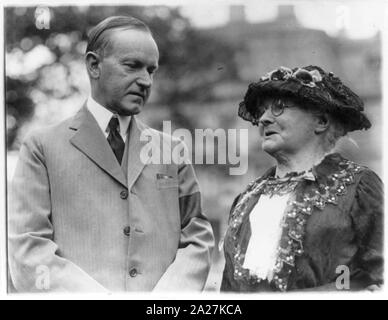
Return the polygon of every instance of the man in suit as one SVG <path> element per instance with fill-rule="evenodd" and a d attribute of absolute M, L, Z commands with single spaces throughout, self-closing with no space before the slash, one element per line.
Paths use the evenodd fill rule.
<path fill-rule="evenodd" d="M 150 129 L 134 117 L 141 112 L 149 96 L 159 57 L 158 48 L 147 25 L 134 18 L 120 16 L 107 18 L 92 29 L 89 36 L 85 59 L 91 86 L 91 94 L 83 107 L 75 116 L 57 125 L 34 132 L 23 142 L 15 175 L 10 189 L 9 210 L 9 271 L 13 287 L 20 292 L 67 292 L 154 291 L 201 291 L 204 287 L 210 267 L 211 250 L 214 242 L 211 226 L 202 212 L 200 191 L 192 166 L 186 163 L 156 164 L 142 161 L 140 153 L 147 143 L 162 140 L 161 153 L 179 146 L 182 142 Z M 141 138 L 144 132 L 149 136 L 148 142 Z"/>

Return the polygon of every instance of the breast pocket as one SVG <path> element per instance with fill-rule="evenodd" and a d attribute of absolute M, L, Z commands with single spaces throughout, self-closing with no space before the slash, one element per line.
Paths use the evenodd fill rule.
<path fill-rule="evenodd" d="M 160 179 L 157 179 L 156 183 L 157 187 L 157 188 L 162 189 L 174 188 L 178 188 L 178 179 L 174 178 L 164 178 Z"/>

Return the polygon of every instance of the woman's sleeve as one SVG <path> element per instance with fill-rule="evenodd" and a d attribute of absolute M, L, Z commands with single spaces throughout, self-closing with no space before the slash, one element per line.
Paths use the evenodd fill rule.
<path fill-rule="evenodd" d="M 355 199 L 351 208 L 351 216 L 353 220 L 357 240 L 358 250 L 351 265 L 351 284 L 358 289 L 366 288 L 373 285 L 381 285 L 383 282 L 383 229 L 384 224 L 383 219 L 384 197 L 383 184 L 379 177 L 372 171 L 368 170 L 363 173 L 356 191 Z"/>
<path fill-rule="evenodd" d="M 236 291 L 233 287 L 233 279 L 234 269 L 232 259 L 232 254 L 231 249 L 233 249 L 228 246 L 228 242 L 227 239 L 224 239 L 224 244 L 225 262 L 225 266 L 222 279 L 221 286 L 221 292 L 227 292 Z M 240 195 L 235 198 L 235 199 L 230 210 L 229 217 L 229 222 L 230 222 L 232 215 L 232 213 L 234 209 L 237 204 L 240 197 Z M 226 237 L 227 233 L 225 236 Z"/>

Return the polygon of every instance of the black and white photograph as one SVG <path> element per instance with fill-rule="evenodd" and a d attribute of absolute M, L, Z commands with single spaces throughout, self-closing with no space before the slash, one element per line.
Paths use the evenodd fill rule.
<path fill-rule="evenodd" d="M 382 299 L 384 295 L 385 204 L 384 131 L 387 103 L 385 54 L 388 42 L 388 1 L 306 1 L 234 0 L 215 1 L 135 0 L 113 3 L 80 1 L 77 5 L 59 1 L 49 5 L 31 1 L 2 4 L 3 30 L 3 190 L 0 293 L 3 299 L 91 298 L 158 299 L 228 299 L 236 303 L 183 306 L 150 304 L 139 310 L 146 316 L 171 315 L 179 319 L 188 314 L 200 316 L 204 314 L 245 316 L 250 312 L 237 302 L 242 299 L 281 299 L 285 297 L 337 299 Z"/>

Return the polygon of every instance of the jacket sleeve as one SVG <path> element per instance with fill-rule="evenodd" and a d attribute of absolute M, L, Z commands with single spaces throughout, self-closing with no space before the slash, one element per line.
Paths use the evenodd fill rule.
<path fill-rule="evenodd" d="M 362 176 L 356 191 L 355 198 L 351 210 L 351 215 L 356 233 L 356 238 L 358 250 L 351 264 L 351 286 L 360 289 L 375 285 L 381 285 L 383 282 L 383 208 L 384 199 L 382 182 L 376 174 L 372 170 L 367 170 Z"/>
<path fill-rule="evenodd" d="M 235 282 L 233 277 L 234 275 L 234 267 L 233 262 L 232 249 L 228 247 L 227 240 L 227 239 L 224 239 L 224 246 L 225 264 L 221 285 L 220 291 L 223 292 L 231 292 L 238 291 L 238 290 L 235 286 Z M 230 210 L 228 222 L 230 223 L 232 213 L 240 198 L 241 194 L 239 194 L 234 200 Z M 226 238 L 227 234 L 226 232 L 225 237 Z"/>
<path fill-rule="evenodd" d="M 181 230 L 179 246 L 175 259 L 161 278 L 154 289 L 154 291 L 202 291 L 206 283 L 210 268 L 212 250 L 214 246 L 214 237 L 211 225 L 202 211 L 201 202 L 201 195 L 200 191 L 193 167 L 187 162 L 179 166 L 178 176 L 179 182 L 179 204 L 181 223 Z"/>
<path fill-rule="evenodd" d="M 13 180 L 10 186 L 9 195 L 8 238 L 8 259 L 10 275 L 14 289 L 19 292 L 68 292 L 72 291 L 83 292 L 108 292 L 105 288 L 87 274 L 80 268 L 71 262 L 61 257 L 58 253 L 59 248 L 54 241 L 54 230 L 51 220 L 50 178 L 47 171 L 44 150 L 39 138 L 35 135 L 30 137 L 23 143 L 19 155 L 19 159 Z"/>

